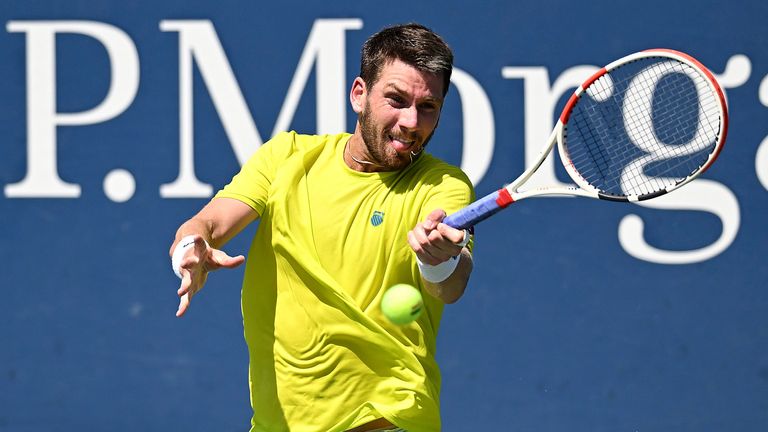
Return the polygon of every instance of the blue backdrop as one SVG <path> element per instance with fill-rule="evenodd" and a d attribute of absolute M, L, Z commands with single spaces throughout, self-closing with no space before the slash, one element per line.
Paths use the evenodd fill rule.
<path fill-rule="evenodd" d="M 76 1 L 1 2 L 0 63 L 0 263 L 0 431 L 233 431 L 248 429 L 247 357 L 238 305 L 242 269 L 214 274 L 184 319 L 175 319 L 177 278 L 171 273 L 167 251 L 177 226 L 201 207 L 238 170 L 242 159 L 278 129 L 321 132 L 352 128 L 354 119 L 347 101 L 348 88 L 358 71 L 359 47 L 368 35 L 393 22 L 420 21 L 443 35 L 455 51 L 457 71 L 431 152 L 468 170 L 482 196 L 519 174 L 548 134 L 566 95 L 596 67 L 640 49 L 666 47 L 689 52 L 711 68 L 724 85 L 731 109 L 731 130 L 721 158 L 702 178 L 652 208 L 561 197 L 524 201 L 478 227 L 474 271 L 467 294 L 459 303 L 447 307 L 439 340 L 444 430 L 601 431 L 763 431 L 768 429 L 768 308 L 765 213 L 768 206 L 768 29 L 768 3 L 758 1 L 534 2 L 263 2 L 198 1 L 114 2 Z M 225 247 L 232 254 L 246 253 L 253 226 Z M 543 170 L 548 180 L 569 181 L 553 164 Z"/>

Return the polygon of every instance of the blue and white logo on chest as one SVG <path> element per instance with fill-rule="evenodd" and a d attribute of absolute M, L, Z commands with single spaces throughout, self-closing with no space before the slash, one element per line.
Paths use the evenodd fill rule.
<path fill-rule="evenodd" d="M 378 210 L 373 212 L 373 214 L 370 219 L 371 224 L 375 227 L 380 225 L 383 223 L 384 217 L 384 212 Z"/>

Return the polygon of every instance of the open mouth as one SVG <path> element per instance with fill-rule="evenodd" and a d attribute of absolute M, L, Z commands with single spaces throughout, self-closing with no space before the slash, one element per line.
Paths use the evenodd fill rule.
<path fill-rule="evenodd" d="M 391 145 L 396 151 L 400 153 L 409 151 L 414 144 L 416 140 L 409 140 L 405 138 L 401 137 L 397 137 L 390 135 L 388 136 Z"/>

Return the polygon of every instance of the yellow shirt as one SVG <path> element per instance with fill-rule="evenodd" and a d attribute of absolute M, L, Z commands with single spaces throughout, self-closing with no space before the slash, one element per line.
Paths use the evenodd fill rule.
<path fill-rule="evenodd" d="M 242 290 L 242 307 L 245 337 L 249 348 L 251 401 L 253 408 L 252 431 L 342 431 L 382 416 L 408 431 L 438 431 L 440 427 L 439 402 L 440 376 L 435 359 L 437 332 L 444 304 L 424 291 L 414 255 L 407 242 L 407 232 L 437 207 L 451 213 L 470 203 L 474 197 L 471 183 L 462 171 L 425 153 L 400 172 L 363 173 L 352 170 L 343 162 L 343 153 L 350 134 L 314 136 L 282 133 L 261 147 L 217 197 L 235 198 L 251 206 L 262 216 L 249 253 Z M 424 292 L 425 312 L 413 323 L 400 327 L 389 322 L 379 310 L 383 290 L 397 283 L 410 283 Z"/>

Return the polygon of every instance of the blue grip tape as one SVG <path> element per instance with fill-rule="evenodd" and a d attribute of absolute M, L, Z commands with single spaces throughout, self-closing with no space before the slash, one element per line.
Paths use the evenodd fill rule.
<path fill-rule="evenodd" d="M 503 209 L 503 208 L 496 203 L 499 196 L 499 191 L 495 191 L 444 219 L 442 222 L 456 229 L 467 229 L 482 221 Z"/>

